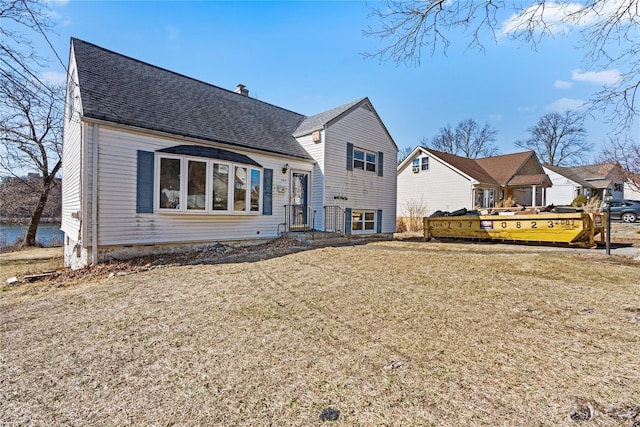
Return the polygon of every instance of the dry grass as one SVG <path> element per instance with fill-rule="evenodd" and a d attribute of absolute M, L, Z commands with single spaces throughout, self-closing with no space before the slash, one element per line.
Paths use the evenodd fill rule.
<path fill-rule="evenodd" d="M 299 426 L 320 425 L 319 414 L 328 406 L 341 411 L 336 426 L 577 426 L 569 417 L 576 397 L 601 410 L 586 426 L 626 426 L 632 423 L 606 409 L 632 409 L 640 400 L 640 269 L 637 262 L 623 258 L 498 245 L 450 244 L 398 241 L 350 247 L 316 249 L 259 261 L 212 265 L 166 267 L 132 275 L 98 278 L 74 284 L 55 283 L 23 285 L 0 292 L 0 424 L 61 425 L 256 425 Z"/>
<path fill-rule="evenodd" d="M 10 252 L 0 253 L 0 281 L 4 282 L 7 278 L 15 276 L 21 276 L 25 274 L 36 273 L 63 268 L 63 247 L 55 247 L 53 248 L 32 248 Z"/>

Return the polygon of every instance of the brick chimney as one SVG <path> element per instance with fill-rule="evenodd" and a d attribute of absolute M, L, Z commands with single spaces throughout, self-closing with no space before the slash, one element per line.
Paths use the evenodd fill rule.
<path fill-rule="evenodd" d="M 241 84 L 238 84 L 236 90 L 235 88 L 234 92 L 240 94 L 244 96 L 248 96 L 249 91 L 250 90 L 246 89 L 245 85 Z"/>

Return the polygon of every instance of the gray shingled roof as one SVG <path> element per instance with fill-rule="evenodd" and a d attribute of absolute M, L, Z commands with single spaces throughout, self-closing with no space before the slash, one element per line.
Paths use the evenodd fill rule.
<path fill-rule="evenodd" d="M 79 89 L 85 117 L 195 138 L 206 141 L 217 142 L 307 159 L 311 158 L 292 135 L 307 117 L 300 114 L 148 64 L 113 52 L 74 38 L 71 41 L 78 69 Z"/>
<path fill-rule="evenodd" d="M 335 119 L 359 104 L 366 101 L 366 97 L 361 99 L 357 100 L 332 109 L 306 118 L 298 127 L 293 134 L 296 137 L 303 136 L 320 129 L 326 124 Z"/>

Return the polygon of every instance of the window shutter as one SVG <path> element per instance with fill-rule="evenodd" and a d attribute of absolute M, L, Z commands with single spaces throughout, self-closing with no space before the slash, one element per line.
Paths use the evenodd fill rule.
<path fill-rule="evenodd" d="M 378 152 L 378 176 L 382 177 L 383 175 L 383 152 Z"/>
<path fill-rule="evenodd" d="M 263 215 L 272 215 L 272 207 L 273 179 L 273 169 L 264 169 L 263 174 Z"/>
<path fill-rule="evenodd" d="M 347 145 L 347 170 L 353 170 L 353 144 L 348 142 Z"/>
<path fill-rule="evenodd" d="M 154 153 L 145 151 L 137 150 L 137 187 L 136 210 L 137 213 L 153 213 L 153 200 L 154 178 Z"/>
<path fill-rule="evenodd" d="M 377 226 L 377 233 L 381 233 L 382 231 L 382 210 L 377 210 L 377 218 L 376 222 Z"/>
<path fill-rule="evenodd" d="M 351 234 L 352 228 L 352 222 L 351 224 L 352 218 L 352 209 L 350 208 L 345 208 L 345 234 Z"/>

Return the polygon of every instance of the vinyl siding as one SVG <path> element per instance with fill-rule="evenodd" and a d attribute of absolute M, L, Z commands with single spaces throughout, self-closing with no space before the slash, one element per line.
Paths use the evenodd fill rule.
<path fill-rule="evenodd" d="M 324 203 L 324 186 L 325 182 L 324 177 L 325 158 L 324 153 L 325 146 L 324 139 L 324 131 L 321 131 L 321 138 L 319 142 L 314 142 L 312 138 L 312 134 L 297 138 L 298 143 L 303 147 L 316 162 L 311 172 L 311 197 L 310 202 L 312 209 L 316 210 L 315 222 L 314 227 L 322 230 L 324 221 L 323 211 Z"/>
<path fill-rule="evenodd" d="M 412 159 L 427 156 L 419 152 L 406 162 L 404 168 L 398 171 L 398 189 L 397 208 L 398 216 L 409 216 L 408 207 L 412 205 L 424 206 L 427 216 L 438 210 L 445 211 L 454 211 L 462 208 L 473 209 L 472 195 L 472 185 L 470 179 L 436 158 L 429 156 L 429 169 L 425 171 L 420 170 L 417 174 L 412 171 Z"/>
<path fill-rule="evenodd" d="M 382 233 L 391 233 L 395 231 L 396 203 L 396 178 L 394 173 L 397 154 L 397 148 L 374 113 L 365 107 L 359 107 L 325 128 L 325 141 L 326 145 L 324 167 L 324 205 L 334 205 L 343 206 L 343 201 L 333 199 L 337 195 L 345 196 L 344 206 L 356 210 L 382 210 L 383 225 L 381 229 Z M 384 175 L 380 176 L 376 173 L 359 170 L 347 170 L 346 166 L 347 158 L 347 143 L 352 143 L 354 147 L 363 149 L 374 153 L 383 152 L 383 164 Z"/>
<path fill-rule="evenodd" d="M 568 178 L 557 173 L 549 169 L 544 168 L 544 172 L 548 175 L 552 183 L 552 187 L 546 189 L 546 204 L 563 205 L 570 205 L 576 195 L 576 189 L 581 187 L 581 185 Z"/>
<path fill-rule="evenodd" d="M 79 91 L 76 90 L 74 99 L 69 100 L 67 96 L 67 102 L 73 102 L 72 115 L 69 117 L 69 109 L 67 105 L 65 107 L 65 116 L 63 137 L 62 172 L 62 211 L 61 230 L 73 239 L 77 239 L 80 226 L 80 219 L 77 217 L 82 208 L 81 204 L 82 196 L 82 136 L 83 126 L 80 119 L 81 115 L 81 101 L 79 97 Z M 69 75 L 76 77 L 75 66 L 72 53 L 71 58 Z"/>
<path fill-rule="evenodd" d="M 208 242 L 222 240 L 239 240 L 257 238 L 272 238 L 277 236 L 278 225 L 284 221 L 284 205 L 288 203 L 288 174 L 282 174 L 281 170 L 285 163 L 289 163 L 291 169 L 311 170 L 311 162 L 234 150 L 250 157 L 266 168 L 274 168 L 273 191 L 273 215 L 230 215 L 183 213 L 136 213 L 136 182 L 137 150 L 152 151 L 185 143 L 185 141 L 126 131 L 115 127 L 100 125 L 98 135 L 99 144 L 98 191 L 98 246 L 168 243 Z M 277 186 L 284 186 L 285 192 L 277 192 Z"/>

